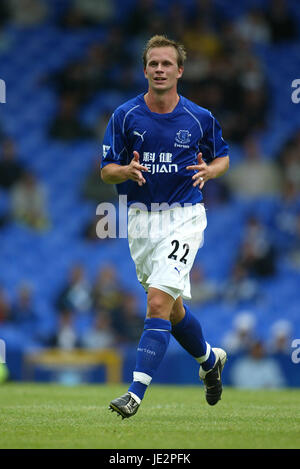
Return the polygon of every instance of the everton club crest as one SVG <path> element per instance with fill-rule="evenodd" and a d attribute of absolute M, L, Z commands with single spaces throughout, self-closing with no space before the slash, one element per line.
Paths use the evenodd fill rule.
<path fill-rule="evenodd" d="M 191 133 L 190 134 L 189 130 L 180 130 L 176 133 L 175 142 L 175 146 L 178 147 L 189 148 L 189 146 L 188 144 L 190 143 Z"/>

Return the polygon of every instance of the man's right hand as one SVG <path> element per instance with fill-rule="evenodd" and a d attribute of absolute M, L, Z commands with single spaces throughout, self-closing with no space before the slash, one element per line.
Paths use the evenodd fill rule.
<path fill-rule="evenodd" d="M 133 154 L 133 158 L 130 163 L 126 168 L 126 172 L 128 179 L 132 180 L 138 183 L 139 187 L 146 183 L 146 181 L 142 175 L 142 171 L 144 171 L 148 172 L 148 168 L 144 166 L 141 165 L 139 161 L 140 156 L 138 152 L 134 150 Z"/>

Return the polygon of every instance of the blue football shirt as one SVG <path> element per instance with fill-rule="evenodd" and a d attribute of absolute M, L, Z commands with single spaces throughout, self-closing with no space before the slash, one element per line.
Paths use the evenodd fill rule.
<path fill-rule="evenodd" d="M 150 211 L 152 203 L 159 204 L 166 203 L 170 205 L 176 203 L 182 205 L 200 203 L 203 197 L 199 187 L 193 187 L 192 172 L 185 169 L 188 166 L 197 164 L 197 154 L 202 151 L 202 157 L 207 164 L 217 157 L 224 157 L 228 155 L 228 145 L 223 139 L 220 125 L 211 113 L 182 96 L 174 110 L 170 113 L 161 114 L 150 111 L 144 99 L 144 93 L 125 103 L 116 109 L 109 122 L 103 141 L 102 168 L 108 164 L 113 163 L 127 166 L 133 158 L 133 151 L 137 151 L 140 156 L 140 164 L 148 168 L 148 172 L 142 172 L 147 183 L 140 187 L 136 182 L 129 180 L 117 185 L 118 195 L 127 195 L 128 206 L 136 202 L 143 203 Z"/>

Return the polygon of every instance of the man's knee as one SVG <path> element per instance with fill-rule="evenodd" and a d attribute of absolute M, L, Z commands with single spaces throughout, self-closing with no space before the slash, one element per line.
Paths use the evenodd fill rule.
<path fill-rule="evenodd" d="M 172 324 L 172 325 L 176 325 L 178 323 L 183 319 L 185 315 L 185 311 L 181 297 L 179 297 L 174 303 L 170 316 L 170 320 Z"/>
<path fill-rule="evenodd" d="M 147 317 L 160 318 L 169 320 L 172 309 L 174 303 L 174 299 L 168 294 L 158 290 L 152 289 L 153 290 L 148 292 L 147 313 Z"/>

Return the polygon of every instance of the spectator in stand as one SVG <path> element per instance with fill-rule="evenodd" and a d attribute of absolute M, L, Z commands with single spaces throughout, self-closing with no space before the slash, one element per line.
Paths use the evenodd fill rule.
<path fill-rule="evenodd" d="M 212 281 L 207 279 L 203 268 L 198 264 L 192 268 L 190 275 L 191 285 L 191 292 L 192 298 L 189 302 L 194 305 L 198 305 L 210 302 L 219 299 L 219 291 L 217 285 Z"/>
<path fill-rule="evenodd" d="M 244 91 L 256 91 L 263 94 L 267 95 L 267 86 L 265 76 L 260 62 L 257 57 L 256 57 L 248 53 L 241 63 L 241 67 L 239 79 L 242 87 Z"/>
<path fill-rule="evenodd" d="M 242 307 L 249 303 L 252 304 L 256 302 L 260 299 L 262 294 L 259 288 L 258 284 L 254 279 L 249 277 L 247 271 L 244 266 L 237 262 L 234 265 L 231 277 L 229 279 L 225 284 L 223 290 L 223 296 L 224 301 L 229 303 L 232 305 Z"/>
<path fill-rule="evenodd" d="M 177 1 L 169 3 L 168 8 L 166 15 L 166 23 L 164 31 L 167 37 L 171 37 L 175 40 L 180 42 L 182 38 L 187 27 L 187 12 L 186 5 L 182 2 Z M 191 52 L 189 55 L 189 61 L 191 61 Z M 186 74 L 186 68 L 185 71 Z"/>
<path fill-rule="evenodd" d="M 93 243 L 99 241 L 96 230 L 97 224 L 98 221 L 96 217 L 93 217 L 92 219 L 87 222 L 87 223 L 84 227 L 82 232 L 82 236 L 83 240 L 89 243 Z"/>
<path fill-rule="evenodd" d="M 8 20 L 10 19 L 11 14 L 6 0 L 0 0 L 0 28 L 4 25 L 5 25 Z"/>
<path fill-rule="evenodd" d="M 91 349 L 98 349 L 111 348 L 116 346 L 117 342 L 116 337 L 114 331 L 112 327 L 111 319 L 108 313 L 104 311 L 99 311 L 96 316 L 92 327 L 86 331 L 82 338 L 82 346 Z"/>
<path fill-rule="evenodd" d="M 83 185 L 82 190 L 82 197 L 88 200 L 94 201 L 98 204 L 105 202 L 115 203 L 118 199 L 118 195 L 114 185 L 108 185 L 104 183 L 101 179 L 99 181 L 99 161 L 96 159 Z M 96 241 L 98 243 L 100 238 L 98 237 L 96 228 L 101 216 L 96 215 L 87 224 L 84 228 L 83 233 L 83 238 L 88 241 L 92 242 Z M 108 241 L 111 239 L 108 237 L 103 241 Z"/>
<path fill-rule="evenodd" d="M 240 197 L 255 198 L 275 195 L 279 194 L 281 186 L 281 177 L 278 165 L 272 160 L 265 158 L 261 151 L 258 140 L 252 137 L 248 137 L 244 142 L 244 158 L 231 169 L 230 174 L 225 175 L 224 179 L 232 193 L 234 193 Z"/>
<path fill-rule="evenodd" d="M 289 250 L 294 247 L 295 235 L 297 232 L 298 217 L 300 213 L 300 192 L 297 192 L 295 184 L 287 180 L 284 180 L 280 197 L 274 207 L 274 210 L 272 218 L 272 224 L 277 243 L 278 249 L 285 249 Z"/>
<path fill-rule="evenodd" d="M 0 52 L 6 52 L 13 42 L 13 35 L 9 32 L 7 31 L 5 27 L 11 19 L 11 15 L 9 7 L 7 0 L 0 0 Z M 0 130 L 0 141 L 1 139 L 1 128 Z"/>
<path fill-rule="evenodd" d="M 69 279 L 67 283 L 59 295 L 56 303 L 58 310 L 62 311 L 65 310 L 70 310 L 76 313 L 83 314 L 87 314 L 91 312 L 93 306 L 92 299 L 92 292 L 91 287 L 89 283 L 86 278 L 85 273 L 84 267 L 80 264 L 75 264 L 71 269 Z"/>
<path fill-rule="evenodd" d="M 49 219 L 46 206 L 46 194 L 45 187 L 38 181 L 34 175 L 28 172 L 24 172 L 20 181 L 15 184 L 11 190 L 11 197 L 12 201 L 11 206 L 11 216 L 14 221 L 24 224 L 36 230 L 44 230 L 49 228 Z"/>
<path fill-rule="evenodd" d="M 291 354 L 292 333 L 293 329 L 291 322 L 285 319 L 281 319 L 273 323 L 271 329 L 270 340 L 268 346 L 268 352 L 274 355 L 280 355 L 287 356 Z"/>
<path fill-rule="evenodd" d="M 110 69 L 111 63 L 109 55 L 109 50 L 106 46 L 105 42 L 100 43 L 93 43 L 89 46 L 83 59 L 70 63 L 64 68 L 57 73 L 48 77 L 44 78 L 43 82 L 54 86 L 63 101 L 69 98 L 73 107 L 77 108 L 81 104 L 92 98 L 95 93 L 103 90 L 111 86 Z"/>
<path fill-rule="evenodd" d="M 0 285 L 0 324 L 10 320 L 11 314 L 11 305 L 8 299 L 5 289 Z"/>
<path fill-rule="evenodd" d="M 95 242 L 99 243 L 99 238 L 97 234 L 97 223 L 98 225 L 99 218 L 95 216 L 93 216 L 88 222 L 85 226 L 82 233 L 82 237 L 86 242 L 91 243 L 95 243 Z M 108 237 L 104 240 L 100 240 L 103 241 L 107 241 L 111 239 Z"/>
<path fill-rule="evenodd" d="M 62 349 L 63 350 L 72 350 L 79 346 L 79 340 L 78 335 L 75 328 L 74 319 L 74 315 L 73 311 L 68 309 L 64 309 L 59 316 L 59 322 L 57 331 L 55 335 L 51 338 L 49 342 L 49 346 Z"/>
<path fill-rule="evenodd" d="M 243 354 L 248 352 L 255 341 L 255 331 L 256 321 L 255 317 L 253 313 L 247 311 L 243 311 L 238 314 L 235 318 L 233 322 L 233 329 L 224 335 L 223 342 L 224 347 L 230 355 L 242 353 Z"/>
<path fill-rule="evenodd" d="M 78 105 L 77 99 L 72 95 L 64 95 L 61 99 L 59 106 L 59 110 L 58 114 L 55 118 L 50 128 L 49 136 L 54 139 L 67 141 L 79 139 L 84 139 L 93 138 L 94 134 L 91 130 L 84 127 L 80 122 L 78 115 L 79 110 Z"/>
<path fill-rule="evenodd" d="M 295 228 L 294 229 L 293 238 L 289 251 L 289 258 L 291 262 L 295 267 L 299 269 L 300 267 L 300 212 L 299 212 L 296 218 Z"/>
<path fill-rule="evenodd" d="M 93 43 L 89 48 L 87 52 L 86 57 L 83 61 L 80 62 L 82 66 L 81 68 L 82 78 L 85 82 L 85 86 L 89 89 L 91 96 L 98 91 L 103 91 L 103 89 L 108 88 L 110 84 L 110 67 L 111 63 L 110 58 L 110 52 L 104 41 L 104 43 Z"/>
<path fill-rule="evenodd" d="M 12 21 L 16 25 L 23 27 L 29 27 L 41 24 L 45 22 L 48 18 L 49 10 L 47 2 L 39 0 L 10 0 L 9 5 L 9 9 Z"/>
<path fill-rule="evenodd" d="M 33 303 L 33 295 L 32 288 L 26 284 L 22 284 L 18 290 L 17 298 L 15 302 L 12 307 L 11 320 L 16 326 L 20 326 L 32 335 L 35 331 L 37 324 L 38 317 L 35 310 Z"/>
<path fill-rule="evenodd" d="M 245 236 L 240 251 L 239 255 L 237 260 L 246 271 L 251 275 L 262 277 L 274 275 L 276 271 L 276 257 L 275 250 L 267 230 L 255 216 L 251 216 L 247 222 Z"/>
<path fill-rule="evenodd" d="M 268 6 L 265 13 L 265 20 L 269 26 L 271 33 L 271 38 L 273 43 L 280 43 L 280 42 L 296 40 L 298 37 L 298 29 L 292 13 L 289 9 L 288 2 L 285 0 L 269 0 Z"/>
<path fill-rule="evenodd" d="M 268 96 L 265 89 L 260 88 L 258 89 L 245 89 L 243 95 L 241 112 L 239 114 L 240 124 L 241 128 L 239 132 L 237 129 L 237 134 L 240 135 L 241 142 L 249 135 L 256 132 L 260 132 L 264 130 L 266 126 L 266 118 L 268 103 Z"/>
<path fill-rule="evenodd" d="M 85 102 L 92 97 L 92 91 L 89 87 L 89 84 L 85 78 L 84 67 L 83 63 L 79 62 L 69 64 L 62 70 L 52 76 L 44 78 L 42 81 L 42 83 L 53 85 L 62 99 L 66 96 L 71 95 L 75 103 L 79 103 L 80 104 Z"/>
<path fill-rule="evenodd" d="M 237 33 L 247 41 L 257 44 L 269 44 L 271 39 L 271 30 L 270 26 L 266 20 L 262 10 L 257 8 L 253 8 L 246 12 L 246 14 L 241 17 L 236 21 L 235 26 Z"/>
<path fill-rule="evenodd" d="M 156 7 L 154 0 L 138 0 L 135 5 L 134 5 L 126 23 L 125 28 L 126 35 L 130 37 L 139 37 L 144 43 L 144 39 L 152 34 L 153 23 L 155 23 L 160 14 Z"/>
<path fill-rule="evenodd" d="M 121 343 L 126 343 L 137 344 L 144 326 L 144 320 L 140 311 L 139 311 L 137 298 L 134 294 L 130 293 L 124 293 L 122 298 L 122 302 L 120 306 L 112 312 L 113 324 L 115 330 L 118 336 Z"/>
<path fill-rule="evenodd" d="M 95 309 L 100 310 L 104 309 L 109 312 L 116 309 L 120 307 L 122 303 L 124 294 L 120 287 L 120 282 L 117 276 L 117 272 L 113 264 L 108 264 L 100 269 L 94 284 L 92 290 L 94 305 Z"/>
<path fill-rule="evenodd" d="M 224 16 L 219 9 L 217 4 L 218 3 L 210 0 L 194 0 L 188 7 L 186 12 L 187 16 L 187 23 L 186 28 L 191 23 L 195 23 L 199 17 L 203 19 L 209 26 L 212 30 L 219 31 L 221 25 L 224 21 Z"/>
<path fill-rule="evenodd" d="M 300 129 L 290 137 L 281 150 L 278 159 L 280 166 L 282 176 L 286 182 L 290 183 L 295 185 L 296 191 L 300 193 L 300 160 L 299 156 L 300 152 Z"/>
<path fill-rule="evenodd" d="M 265 350 L 263 343 L 261 341 L 257 341 L 251 346 L 249 356 L 242 357 L 236 360 L 231 370 L 231 374 L 232 386 L 245 389 L 268 389 L 279 388 L 285 386 L 285 379 L 279 364 L 275 359 L 267 356 Z"/>
<path fill-rule="evenodd" d="M 0 163 L 0 187 L 7 189 L 11 189 L 13 185 L 20 181 L 24 173 L 24 169 L 22 165 L 17 160 L 17 155 L 15 142 L 11 138 L 6 138 L 2 143 L 2 147 Z"/>
<path fill-rule="evenodd" d="M 92 26 L 103 25 L 105 26 L 113 20 L 115 15 L 115 5 L 114 1 L 110 0 L 75 0 L 71 2 L 71 3 L 69 8 L 64 16 L 61 21 L 61 26 L 69 28 L 91 27 Z"/>
<path fill-rule="evenodd" d="M 88 174 L 84 182 L 82 192 L 83 198 L 94 201 L 98 203 L 105 202 L 112 202 L 116 201 L 118 197 L 116 189 L 113 185 L 109 186 L 100 179 L 99 181 L 99 175 L 100 167 L 98 159 L 93 162 L 91 170 Z"/>
<path fill-rule="evenodd" d="M 118 66 L 126 68 L 131 66 L 133 60 L 128 46 L 126 37 L 123 30 L 120 26 L 114 25 L 109 29 L 105 42 L 105 49 L 107 52 L 107 56 L 108 62 L 111 67 L 115 67 L 117 63 Z"/>
<path fill-rule="evenodd" d="M 186 65 L 184 75 L 182 78 L 181 86 L 185 89 L 185 93 L 191 93 L 195 102 L 205 104 L 204 100 L 208 98 L 206 92 L 209 87 L 210 82 L 207 80 L 207 76 L 209 76 L 211 69 L 211 65 L 209 60 L 203 56 L 202 52 L 196 51 L 191 51 L 189 54 L 189 61 Z M 222 104 L 222 99 L 220 99 L 220 94 L 223 99 L 223 94 L 221 89 L 218 89 L 218 96 L 211 100 L 211 108 L 217 107 L 217 111 L 220 102 L 220 100 Z M 202 89 L 205 85 L 205 90 Z M 214 113 L 217 112 L 215 108 Z"/>
<path fill-rule="evenodd" d="M 100 115 L 96 123 L 95 130 L 95 135 L 98 141 L 103 141 L 104 136 L 110 117 L 111 117 L 112 111 L 108 108 L 103 111 Z"/>
<path fill-rule="evenodd" d="M 187 49 L 193 52 L 198 52 L 209 59 L 212 59 L 218 56 L 222 53 L 222 42 L 219 35 L 215 31 L 212 26 L 208 24 L 202 16 L 196 16 L 192 24 L 185 31 L 182 40 L 185 45 L 186 45 Z"/>

